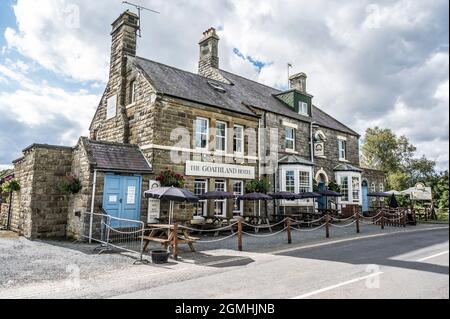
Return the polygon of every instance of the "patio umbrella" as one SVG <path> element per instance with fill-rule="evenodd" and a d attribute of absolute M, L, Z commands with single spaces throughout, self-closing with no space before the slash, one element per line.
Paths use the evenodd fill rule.
<path fill-rule="evenodd" d="M 396 194 L 392 194 L 390 199 L 389 202 L 389 207 L 392 208 L 398 208 L 399 206 L 398 202 L 395 195 Z"/>
<path fill-rule="evenodd" d="M 255 217 L 256 215 L 256 202 L 259 201 L 266 201 L 274 199 L 270 196 L 262 193 L 250 193 L 238 197 L 238 200 L 250 201 L 254 201 L 255 203 L 255 208 L 254 206 L 255 213 Z"/>
<path fill-rule="evenodd" d="M 145 198 L 149 198 L 158 199 L 164 201 L 170 201 L 169 216 L 169 224 L 171 224 L 173 217 L 174 206 L 174 202 L 182 202 L 197 203 L 199 200 L 199 198 L 189 191 L 185 189 L 178 188 L 172 187 L 164 187 L 160 188 L 156 188 L 145 192 L 144 194 Z"/>

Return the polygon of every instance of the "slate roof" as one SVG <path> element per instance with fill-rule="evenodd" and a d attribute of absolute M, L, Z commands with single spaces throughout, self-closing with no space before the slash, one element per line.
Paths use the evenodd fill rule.
<path fill-rule="evenodd" d="M 86 138 L 83 139 L 83 144 L 86 150 L 90 162 L 93 168 L 104 171 L 138 173 L 148 173 L 152 172 L 152 168 L 137 145 L 133 145 L 90 140 Z"/>
<path fill-rule="evenodd" d="M 314 166 L 315 164 L 309 160 L 306 159 L 297 155 L 288 155 L 283 157 L 279 160 L 279 164 L 282 165 L 294 165 L 296 164 L 301 165 Z"/>
<path fill-rule="evenodd" d="M 362 169 L 346 163 L 342 163 L 338 165 L 334 168 L 334 171 L 338 171 L 337 172 L 341 171 L 358 172 L 362 173 L 363 171 Z"/>
<path fill-rule="evenodd" d="M 289 117 L 308 122 L 315 121 L 318 125 L 353 135 L 360 137 L 359 134 L 349 128 L 318 108 L 314 106 L 312 119 L 301 115 L 290 108 L 274 96 L 283 92 L 279 90 L 225 71 L 219 70 L 222 75 L 232 83 L 231 85 L 215 81 L 196 74 L 139 57 L 134 58 L 137 67 L 143 71 L 149 81 L 160 93 L 228 110 L 252 116 L 256 116 L 248 106 L 283 115 Z M 224 93 L 214 90 L 208 82 L 213 82 L 224 88 L 227 91 Z"/>

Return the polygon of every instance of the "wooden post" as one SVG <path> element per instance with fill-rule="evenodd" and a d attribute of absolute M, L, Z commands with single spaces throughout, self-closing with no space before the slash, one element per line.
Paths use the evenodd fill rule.
<path fill-rule="evenodd" d="M 178 260 L 178 251 L 177 253 L 178 247 L 178 223 L 175 223 L 174 226 L 173 230 L 174 234 L 173 241 L 173 258 L 174 260 Z"/>
<path fill-rule="evenodd" d="M 356 206 L 353 210 L 357 212 L 355 214 L 356 220 L 356 229 L 358 235 L 360 232 L 360 216 L 359 211 L 357 211 L 356 210 Z"/>
<path fill-rule="evenodd" d="M 11 191 L 9 195 L 9 204 L 8 208 L 7 225 L 6 230 L 10 230 L 11 229 L 12 215 L 12 204 L 13 192 Z"/>
<path fill-rule="evenodd" d="M 406 222 L 407 224 L 406 217 L 407 219 L 406 215 L 407 216 L 405 209 L 404 211 L 403 209 L 402 214 L 403 227 L 406 228 Z"/>
<path fill-rule="evenodd" d="M 327 212 L 326 217 L 326 237 L 327 239 L 330 238 L 330 216 Z"/>
<path fill-rule="evenodd" d="M 242 222 L 239 218 L 238 223 L 238 234 L 237 232 L 238 240 L 238 249 L 241 253 L 243 251 L 242 234 L 243 229 Z"/>
<path fill-rule="evenodd" d="M 287 226 L 288 242 L 288 244 L 292 244 L 292 237 L 291 226 L 291 222 L 290 218 L 287 218 L 287 223 L 286 221 Z"/>
<path fill-rule="evenodd" d="M 385 230 L 383 229 L 385 229 L 385 223 L 384 210 L 381 210 L 381 229 Z"/>

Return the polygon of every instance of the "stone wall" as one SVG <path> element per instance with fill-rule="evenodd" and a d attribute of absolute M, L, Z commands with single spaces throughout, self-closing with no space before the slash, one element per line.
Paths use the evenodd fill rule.
<path fill-rule="evenodd" d="M 330 181 L 335 181 L 334 169 L 338 164 L 346 163 L 360 168 L 359 142 L 359 138 L 356 136 L 322 127 L 319 129 L 325 134 L 326 140 L 324 143 L 324 152 L 325 156 L 321 157 L 315 155 L 316 173 L 320 170 L 324 170 L 326 173 Z M 339 161 L 338 135 L 347 138 L 347 157 L 346 161 Z M 314 135 L 318 130 L 317 128 L 314 132 Z"/>
<path fill-rule="evenodd" d="M 386 174 L 382 171 L 364 168 L 363 169 L 362 177 L 363 181 L 367 181 L 369 189 L 369 193 L 370 192 L 374 191 L 379 192 L 389 191 L 385 189 L 386 181 Z M 380 186 L 383 185 L 383 187 Z"/>
<path fill-rule="evenodd" d="M 72 148 L 56 147 L 41 145 L 35 145 L 24 151 L 24 158 L 15 163 L 15 176 L 19 181 L 21 185 L 21 190 L 13 194 L 13 204 L 11 229 L 27 237 L 32 238 L 65 237 L 67 218 L 68 196 L 62 192 L 61 188 L 67 175 L 70 171 L 72 156 Z"/>

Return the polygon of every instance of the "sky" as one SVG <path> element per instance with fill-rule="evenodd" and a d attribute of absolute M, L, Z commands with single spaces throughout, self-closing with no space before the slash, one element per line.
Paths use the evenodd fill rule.
<path fill-rule="evenodd" d="M 203 32 L 211 26 L 217 28 L 220 38 L 220 68 L 280 89 L 287 89 L 287 62 L 293 65 L 291 73 L 304 72 L 308 75 L 308 92 L 314 95 L 314 104 L 363 135 L 367 128 L 376 126 L 392 129 L 397 135 L 406 135 L 418 149 L 417 155 L 437 161 L 439 171 L 449 168 L 449 0 L 344 0 L 340 1 L 322 0 L 133 0 L 160 13 L 143 12 L 141 37 L 138 43 L 138 55 L 193 72 L 197 71 L 199 41 Z M 88 128 L 106 84 L 109 63 L 111 22 L 127 8 L 120 0 L 1 0 L 0 5 L 0 170 L 22 155 L 21 150 L 33 143 L 43 143 L 74 146 L 80 136 L 88 136 Z"/>

